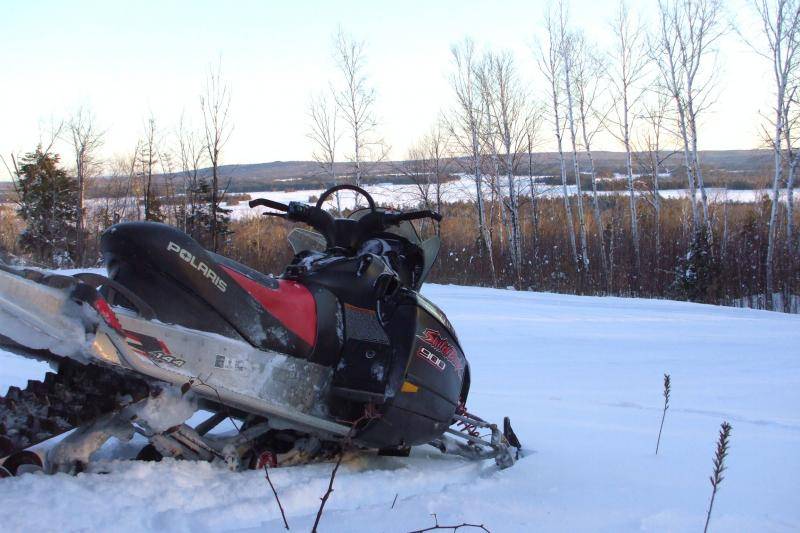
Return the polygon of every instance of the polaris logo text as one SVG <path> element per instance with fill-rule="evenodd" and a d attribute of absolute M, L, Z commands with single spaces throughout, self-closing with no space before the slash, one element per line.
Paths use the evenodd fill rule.
<path fill-rule="evenodd" d="M 204 277 L 210 279 L 211 283 L 222 292 L 225 292 L 227 288 L 226 282 L 220 278 L 216 272 L 210 268 L 203 262 L 197 262 L 195 256 L 187 250 L 172 242 L 169 242 L 167 246 L 168 251 L 176 252 L 179 256 L 182 259 L 188 263 L 194 268 L 204 275 Z"/>

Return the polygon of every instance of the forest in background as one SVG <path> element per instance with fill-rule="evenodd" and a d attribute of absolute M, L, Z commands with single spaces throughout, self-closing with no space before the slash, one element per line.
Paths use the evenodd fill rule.
<path fill-rule="evenodd" d="M 523 83 L 517 60 L 509 51 L 478 48 L 469 38 L 453 45 L 448 77 L 453 94 L 428 132 L 422 135 L 393 173 L 419 189 L 419 206 L 441 210 L 446 220 L 436 228 L 444 242 L 433 280 L 587 294 L 663 297 L 786 310 L 796 309 L 800 256 L 793 190 L 800 153 L 794 133 L 798 118 L 800 3 L 794 0 L 754 2 L 753 10 L 763 23 L 761 39 L 751 45 L 770 65 L 775 76 L 765 87 L 774 105 L 764 116 L 764 140 L 772 161 L 746 178 L 767 186 L 770 194 L 753 203 L 709 202 L 706 188 L 733 184 L 703 162 L 699 146 L 703 120 L 714 104 L 717 44 L 721 35 L 732 31 L 720 0 L 666 0 L 658 2 L 658 19 L 649 26 L 623 1 L 611 18 L 614 47 L 602 51 L 571 23 L 566 1 L 550 5 L 541 20 L 541 38 L 534 52 L 540 82 L 532 88 Z M 109 161 L 100 157 L 104 134 L 91 112 L 83 108 L 53 128 L 47 141 L 28 154 L 14 154 L 2 159 L 14 180 L 15 205 L 0 206 L 0 247 L 46 266 L 93 266 L 101 260 L 96 246 L 103 229 L 123 220 L 146 220 L 170 223 L 189 233 L 206 247 L 270 272 L 279 272 L 288 259 L 282 243 L 288 228 L 272 220 L 231 220 L 224 204 L 231 199 L 234 168 L 223 164 L 224 149 L 233 131 L 229 90 L 219 65 L 210 69 L 200 99 L 198 129 L 183 120 L 167 134 L 156 117 L 150 116 L 132 153 Z M 340 76 L 309 101 L 308 123 L 320 183 L 367 185 L 387 167 L 388 145 L 381 135 L 374 107 L 377 94 L 367 74 L 365 44 L 339 29 L 334 39 L 333 54 Z M 599 135 L 611 136 L 623 155 L 621 180 L 608 181 L 594 144 Z M 445 203 L 441 189 L 455 173 L 470 176 L 474 183 L 474 202 Z M 539 195 L 530 175 L 553 174 L 542 183 L 562 188 L 561 199 Z M 691 199 L 666 199 L 660 191 L 683 181 Z M 66 165 L 52 149 L 57 141 L 70 146 Z M 535 150 L 544 143 L 558 146 L 546 157 Z M 599 195 L 610 187 L 623 194 Z"/>

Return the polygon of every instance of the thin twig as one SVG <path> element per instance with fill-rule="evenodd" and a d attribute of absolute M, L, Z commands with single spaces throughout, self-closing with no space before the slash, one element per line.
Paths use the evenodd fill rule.
<path fill-rule="evenodd" d="M 218 402 L 224 410 L 226 415 L 238 434 L 241 434 L 241 429 L 236 423 L 231 413 L 229 406 L 225 403 L 223 401 L 218 391 L 214 386 L 209 384 L 198 375 L 191 378 L 181 386 L 181 394 L 183 395 L 190 390 L 192 386 L 196 386 L 196 384 L 207 387 L 209 389 L 216 395 Z M 251 441 L 251 448 L 253 444 Z M 157 362 L 155 366 L 158 366 Z"/>
<path fill-rule="evenodd" d="M 492 533 L 482 524 L 475 524 L 463 522 L 463 523 L 455 525 L 439 525 L 436 513 L 432 513 L 435 524 L 427 528 L 412 531 L 408 533 L 423 533 L 436 530 L 451 530 L 454 532 L 462 528 L 472 528 L 481 530 L 487 533 Z"/>
<path fill-rule="evenodd" d="M 363 415 L 351 423 L 350 429 L 344 440 L 337 460 L 331 474 L 327 491 L 321 498 L 321 503 L 316 516 L 314 524 L 312 528 L 312 533 L 316 533 L 326 503 L 333 491 L 333 485 L 336 474 L 342 461 L 345 450 L 352 444 L 351 440 L 359 423 L 363 421 L 373 419 L 380 416 L 375 410 L 373 405 L 369 404 L 365 408 Z"/>
<path fill-rule="evenodd" d="M 321 498 L 321 503 L 316 516 L 314 524 L 312 528 L 312 533 L 316 533 L 320 521 L 323 513 L 324 507 L 333 490 L 333 485 L 335 477 L 342 460 L 344 454 L 342 449 L 339 455 L 331 474 L 327 491 L 325 493 Z"/>
<path fill-rule="evenodd" d="M 279 508 L 284 524 L 286 530 L 290 529 L 286 516 L 277 492 L 271 480 L 268 472 L 269 468 L 269 464 L 265 464 L 264 468 L 266 480 L 268 481 L 269 485 L 272 490 Z"/>

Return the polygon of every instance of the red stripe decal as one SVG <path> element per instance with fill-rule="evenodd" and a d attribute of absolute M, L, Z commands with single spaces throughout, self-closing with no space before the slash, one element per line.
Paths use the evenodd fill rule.
<path fill-rule="evenodd" d="M 316 304 L 313 296 L 307 288 L 297 282 L 278 279 L 278 289 L 271 289 L 228 267 L 222 266 L 225 271 L 243 288 L 287 328 L 312 347 L 315 345 L 317 325 Z"/>
<path fill-rule="evenodd" d="M 119 333 L 123 331 L 121 324 L 116 315 L 110 307 L 107 301 L 102 297 L 98 295 L 94 303 L 94 307 L 106 323 L 114 330 Z"/>
<path fill-rule="evenodd" d="M 140 338 L 134 332 L 127 330 L 123 330 L 126 337 L 136 343 L 140 345 L 142 345 L 143 344 Z"/>
<path fill-rule="evenodd" d="M 161 340 L 159 338 L 158 342 L 164 353 L 168 355 L 171 355 L 171 353 L 168 348 L 166 344 Z"/>

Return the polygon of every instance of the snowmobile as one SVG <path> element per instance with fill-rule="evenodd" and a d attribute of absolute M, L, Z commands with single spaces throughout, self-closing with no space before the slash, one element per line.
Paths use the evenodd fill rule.
<path fill-rule="evenodd" d="M 432 211 L 401 212 L 379 208 L 366 190 L 348 184 L 327 189 L 314 205 L 255 198 L 248 206 L 270 208 L 263 214 L 305 224 L 313 229 L 294 228 L 288 237 L 295 256 L 282 275 L 274 278 L 210 251 L 176 228 L 156 222 L 123 222 L 106 229 L 99 242 L 108 276 L 87 272 L 68 275 L 0 263 L 0 343 L 17 354 L 49 361 L 58 369 L 23 389 L 12 387 L 0 401 L 0 456 L 6 456 L 3 475 L 43 466 L 48 471 L 75 471 L 86 467 L 91 455 L 111 436 L 130 439 L 135 432 L 150 440 L 139 456 L 143 459 L 170 457 L 221 462 L 235 469 L 295 464 L 332 457 L 346 447 L 373 450 L 386 455 L 407 456 L 412 446 L 429 444 L 446 453 L 479 460 L 493 459 L 501 469 L 513 465 L 521 447 L 507 417 L 500 428 L 466 411 L 470 384 L 470 367 L 452 325 L 441 310 L 419 292 L 438 254 L 439 238 L 421 241 L 411 221 L 442 218 Z M 335 217 L 322 207 L 330 196 L 348 188 L 364 197 L 368 205 L 346 217 Z M 49 449 L 43 465 L 29 447 L 70 430 L 74 430 Z M 207 419 L 192 427 L 187 421 L 198 410 L 210 413 Z M 224 434 L 211 431 L 227 419 L 238 429 Z"/>

